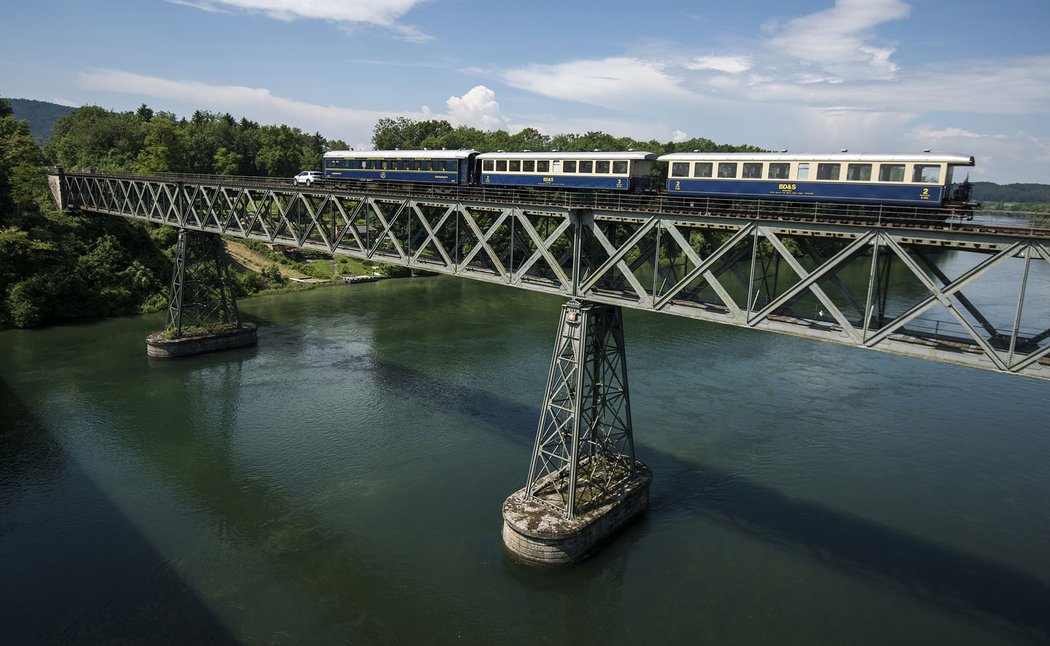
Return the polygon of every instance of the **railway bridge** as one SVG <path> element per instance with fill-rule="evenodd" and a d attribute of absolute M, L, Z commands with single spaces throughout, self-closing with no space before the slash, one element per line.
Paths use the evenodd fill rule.
<path fill-rule="evenodd" d="M 219 236 L 256 240 L 558 295 L 565 297 L 526 486 L 504 504 L 504 541 L 519 557 L 540 562 L 570 562 L 647 505 L 650 472 L 635 458 L 621 308 L 641 309 L 1050 381 L 1050 230 L 1022 220 L 1004 224 L 878 210 L 800 206 L 768 201 L 733 202 L 647 196 L 449 188 L 440 190 L 384 184 L 296 187 L 275 180 L 185 175 L 141 176 L 52 170 L 49 178 L 56 203 L 63 209 L 116 216 L 179 228 L 180 239 L 171 288 L 169 327 L 180 326 L 192 237 L 208 240 L 219 269 L 213 272 L 226 316 L 237 309 L 224 284 Z"/>

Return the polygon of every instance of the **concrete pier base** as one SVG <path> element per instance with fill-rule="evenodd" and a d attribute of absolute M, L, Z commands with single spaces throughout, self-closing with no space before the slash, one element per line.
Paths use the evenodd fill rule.
<path fill-rule="evenodd" d="M 502 535 L 504 544 L 515 557 L 531 563 L 548 565 L 567 564 L 580 560 L 590 553 L 596 545 L 612 535 L 627 522 L 646 509 L 649 501 L 649 489 L 652 478 L 651 470 L 639 461 L 635 461 L 637 474 L 621 491 L 618 496 L 570 520 L 563 517 L 558 511 L 536 499 L 525 500 L 525 489 L 518 490 L 504 501 Z"/>
<path fill-rule="evenodd" d="M 147 353 L 150 358 L 176 358 L 196 355 L 255 345 L 257 341 L 257 327 L 255 323 L 246 322 L 239 328 L 212 333 L 182 337 L 177 339 L 166 339 L 162 333 L 151 335 L 146 339 Z"/>

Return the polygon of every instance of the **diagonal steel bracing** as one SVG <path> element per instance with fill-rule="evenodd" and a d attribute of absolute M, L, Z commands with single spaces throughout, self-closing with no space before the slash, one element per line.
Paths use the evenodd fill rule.
<path fill-rule="evenodd" d="M 630 403 L 623 335 L 621 308 L 570 301 L 562 307 L 541 418 L 538 424 L 525 494 L 526 498 L 539 500 L 569 519 L 605 503 L 636 475 Z"/>
<path fill-rule="evenodd" d="M 1033 229 L 995 230 L 946 222 L 943 227 L 791 219 L 773 212 L 762 218 L 652 211 L 600 210 L 424 195 L 396 195 L 382 192 L 303 189 L 215 178 L 168 178 L 68 173 L 58 174 L 63 199 L 68 208 L 327 252 L 618 306 L 658 312 L 1050 380 L 1050 231 Z"/>

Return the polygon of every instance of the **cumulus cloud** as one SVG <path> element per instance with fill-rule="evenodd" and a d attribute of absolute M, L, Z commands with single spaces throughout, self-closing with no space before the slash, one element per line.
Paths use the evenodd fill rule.
<path fill-rule="evenodd" d="M 672 133 L 671 137 L 671 141 L 677 143 L 686 141 L 689 139 L 688 134 L 684 131 L 675 129 Z"/>
<path fill-rule="evenodd" d="M 901 0 L 836 0 L 835 7 L 790 20 L 781 26 L 771 26 L 773 34 L 766 43 L 769 47 L 797 60 L 816 65 L 822 69 L 844 78 L 889 79 L 895 76 L 900 68 L 890 59 L 895 50 L 891 47 L 874 44 L 873 29 L 883 23 L 906 18 L 911 8 Z"/>
<path fill-rule="evenodd" d="M 404 116 L 415 119 L 423 118 L 422 114 L 406 112 L 396 114 L 313 104 L 272 94 L 268 89 L 234 85 L 218 85 L 189 80 L 173 80 L 116 70 L 97 70 L 79 74 L 78 83 L 83 89 L 133 95 L 136 101 L 159 100 L 185 105 L 189 109 L 203 109 L 218 112 L 228 112 L 265 123 L 285 123 L 296 126 L 306 131 L 320 131 L 330 138 L 347 139 L 357 145 L 370 141 L 372 128 L 379 117 Z"/>
<path fill-rule="evenodd" d="M 425 0 L 375 0 L 359 1 L 333 0 L 167 0 L 173 3 L 212 12 L 231 13 L 240 12 L 260 14 L 281 21 L 308 20 L 322 20 L 346 27 L 362 24 L 372 24 L 393 30 L 406 40 L 421 41 L 429 38 L 413 26 L 399 23 L 400 19 L 414 7 Z"/>
<path fill-rule="evenodd" d="M 498 129 L 506 126 L 506 120 L 501 113 L 499 105 L 495 99 L 495 92 L 484 86 L 476 86 L 461 97 L 453 96 L 447 100 L 448 114 L 449 121 L 456 125 L 464 125 L 486 130 Z"/>
<path fill-rule="evenodd" d="M 595 60 L 580 60 L 552 65 L 533 65 L 508 71 L 503 74 L 503 80 L 509 85 L 554 98 L 593 104 L 614 108 L 623 103 L 651 102 L 688 96 L 688 92 L 681 88 L 679 79 L 665 71 L 665 64 L 655 61 L 648 61 L 630 57 L 619 57 Z"/>
<path fill-rule="evenodd" d="M 174 80 L 117 70 L 98 70 L 80 73 L 77 83 L 87 90 L 134 95 L 137 101 L 159 100 L 186 106 L 187 110 L 203 109 L 216 112 L 229 112 L 265 123 L 287 123 L 309 132 L 319 131 L 329 138 L 343 138 L 357 147 L 367 147 L 376 120 L 386 117 L 404 117 L 415 120 L 442 119 L 454 124 L 471 126 L 486 130 L 510 127 L 508 121 L 502 114 L 494 91 L 484 86 L 476 86 L 461 96 L 452 96 L 447 101 L 447 113 L 436 113 L 427 106 L 415 111 L 398 110 L 378 111 L 315 104 L 275 95 L 268 89 L 234 85 L 220 85 L 188 80 Z"/>

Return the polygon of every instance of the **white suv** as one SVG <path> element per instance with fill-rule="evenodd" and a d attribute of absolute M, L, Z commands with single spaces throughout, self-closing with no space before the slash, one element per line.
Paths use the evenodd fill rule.
<path fill-rule="evenodd" d="M 308 187 L 315 183 L 320 183 L 324 180 L 322 173 L 318 171 L 303 171 L 293 177 L 292 181 L 294 186 L 304 185 Z"/>

